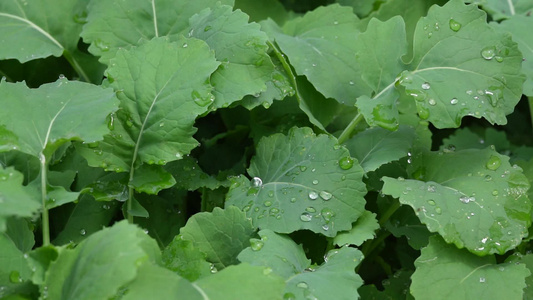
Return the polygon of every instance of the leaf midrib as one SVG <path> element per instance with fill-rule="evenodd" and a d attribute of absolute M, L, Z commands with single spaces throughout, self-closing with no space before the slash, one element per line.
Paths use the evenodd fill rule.
<path fill-rule="evenodd" d="M 27 24 L 34 29 L 54 43 L 56 46 L 65 51 L 65 47 L 60 43 L 52 36 L 42 28 L 36 24 L 28 20 L 12 14 L 2 13 L 0 13 L 0 17 L 1 16 L 14 19 Z"/>

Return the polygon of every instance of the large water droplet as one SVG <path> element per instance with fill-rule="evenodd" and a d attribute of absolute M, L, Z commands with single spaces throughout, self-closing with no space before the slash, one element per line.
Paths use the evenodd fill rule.
<path fill-rule="evenodd" d="M 353 167 L 354 161 L 351 157 L 347 156 L 340 159 L 338 163 L 341 168 L 341 169 L 346 170 L 350 169 Z"/>
<path fill-rule="evenodd" d="M 485 277 L 480 277 L 479 280 L 480 283 L 485 283 L 486 281 Z"/>
<path fill-rule="evenodd" d="M 436 100 L 435 100 L 432 98 L 428 100 L 428 104 L 432 106 L 435 106 L 436 104 Z"/>
<path fill-rule="evenodd" d="M 286 300 L 296 300 L 296 296 L 292 293 L 286 293 L 283 295 L 283 299 Z"/>
<path fill-rule="evenodd" d="M 10 273 L 9 278 L 10 282 L 14 283 L 18 283 L 22 282 L 22 277 L 21 279 L 20 274 L 19 272 L 15 270 Z M 1 297 L 1 292 L 0 295 Z"/>
<path fill-rule="evenodd" d="M 308 207 L 305 209 L 307 212 L 314 213 L 316 212 L 316 209 L 315 208 L 310 206 L 311 207 Z"/>
<path fill-rule="evenodd" d="M 252 187 L 261 187 L 263 183 L 262 184 L 262 179 L 258 177 L 253 177 L 251 183 Z"/>
<path fill-rule="evenodd" d="M 308 195 L 311 200 L 316 200 L 318 198 L 318 194 L 314 191 L 310 191 Z"/>
<path fill-rule="evenodd" d="M 326 191 L 321 191 L 319 194 L 322 199 L 326 201 L 330 200 L 332 198 L 332 194 Z"/>
<path fill-rule="evenodd" d="M 312 220 L 312 218 L 311 214 L 310 214 L 306 212 L 304 213 L 302 213 L 300 217 L 300 220 L 304 222 L 308 222 Z"/>
<path fill-rule="evenodd" d="M 455 32 L 459 31 L 461 29 L 462 25 L 458 22 L 453 19 L 450 19 L 449 24 L 450 29 Z"/>
<path fill-rule="evenodd" d="M 106 43 L 99 39 L 97 39 L 96 41 L 95 39 L 94 45 L 103 52 L 109 51 L 109 45 L 106 44 Z"/>
<path fill-rule="evenodd" d="M 422 89 L 427 90 L 429 90 L 431 86 L 430 87 L 430 83 L 426 82 L 425 82 L 421 85 Z"/>
<path fill-rule="evenodd" d="M 316 179 L 312 181 L 312 183 L 313 185 L 317 185 L 319 183 L 318 180 L 317 181 Z"/>
<path fill-rule="evenodd" d="M 427 200 L 428 204 L 433 206 L 437 204 L 436 203 L 434 200 L 428 200 L 428 202 Z"/>
<path fill-rule="evenodd" d="M 492 155 L 489 159 L 486 164 L 486 167 L 487 169 L 495 171 L 496 170 L 500 167 L 501 164 L 501 160 L 498 156 Z"/>
<path fill-rule="evenodd" d="M 266 201 L 263 203 L 265 207 L 270 207 L 272 204 L 272 202 L 270 201 Z"/>
<path fill-rule="evenodd" d="M 494 58 L 496 52 L 494 47 L 493 46 L 489 46 L 484 48 L 481 50 L 481 55 L 484 59 L 489 60 L 490 60 L 493 58 Z"/>
<path fill-rule="evenodd" d="M 257 251 L 261 250 L 264 245 L 264 242 L 260 240 L 256 239 L 251 239 L 250 242 L 250 246 L 253 251 Z"/>
<path fill-rule="evenodd" d="M 417 109 L 419 117 L 423 120 L 424 120 L 428 119 L 430 115 L 430 111 L 426 108 L 421 105 L 416 107 L 418 108 Z"/>
<path fill-rule="evenodd" d="M 323 208 L 321 211 L 321 214 L 324 220 L 328 223 L 332 220 L 331 219 L 335 216 L 335 214 L 331 209 L 327 208 Z"/>
<path fill-rule="evenodd" d="M 458 103 L 458 99 L 457 98 L 453 98 L 450 100 L 450 104 L 454 105 Z"/>
<path fill-rule="evenodd" d="M 80 235 L 85 236 L 86 234 L 86 230 L 85 229 L 81 229 L 80 231 Z"/>

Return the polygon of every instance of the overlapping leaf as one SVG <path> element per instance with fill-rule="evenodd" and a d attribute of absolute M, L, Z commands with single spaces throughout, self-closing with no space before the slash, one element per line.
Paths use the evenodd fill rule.
<path fill-rule="evenodd" d="M 489 12 L 493 19 L 498 20 L 510 18 L 513 18 L 518 15 L 525 15 L 533 11 L 533 3 L 527 0 L 510 0 L 506 1 L 492 0 L 478 0 L 474 1 L 471 1 L 482 6 L 485 10 Z"/>
<path fill-rule="evenodd" d="M 302 247 L 287 237 L 267 229 L 259 232 L 261 240 L 251 239 L 251 246 L 239 254 L 239 260 L 255 265 L 268 267 L 272 269 L 273 273 L 278 274 L 286 280 L 284 299 L 307 299 L 315 297 L 318 299 L 327 298 L 333 295 L 340 298 L 348 299 L 357 295 L 357 289 L 362 283 L 362 279 L 353 271 L 362 259 L 362 253 L 355 249 L 346 247 L 330 251 L 325 257 L 325 263 L 319 266 L 311 266 L 310 260 L 307 259 Z"/>
<path fill-rule="evenodd" d="M 226 206 L 235 205 L 244 210 L 252 219 L 255 226 L 264 229 L 268 228 L 276 232 L 287 233 L 302 229 L 307 229 L 329 236 L 335 236 L 338 231 L 351 229 L 352 224 L 364 211 L 366 187 L 362 181 L 363 171 L 356 160 L 352 159 L 346 149 L 339 146 L 334 138 L 326 135 L 315 135 L 310 128 L 292 128 L 287 135 L 275 134 L 260 141 L 257 147 L 256 156 L 252 158 L 248 174 L 253 178 L 252 182 L 243 176 L 234 178 L 227 197 Z"/>
<path fill-rule="evenodd" d="M 360 74 L 361 70 L 355 59 L 356 41 L 355 35 L 357 31 L 358 19 L 351 8 L 337 5 L 331 5 L 326 7 L 320 7 L 302 17 L 291 20 L 284 24 L 282 33 L 274 33 L 274 38 L 281 49 L 286 55 L 298 75 L 305 75 L 318 91 L 328 98 L 333 98 L 341 103 L 349 105 L 354 103 L 355 98 L 364 94 L 370 94 L 370 90 L 366 83 L 360 80 Z"/>
<path fill-rule="evenodd" d="M 375 231 L 379 229 L 380 225 L 376 219 L 376 214 L 372 213 L 368 211 L 364 211 L 361 217 L 354 223 L 352 228 L 348 231 L 344 232 L 339 232 L 339 235 L 335 236 L 333 241 L 336 245 L 340 246 L 349 245 L 354 245 L 358 246 L 362 245 L 364 241 L 375 238 Z"/>
<path fill-rule="evenodd" d="M 502 254 L 511 249 L 515 248 L 528 233 L 527 229 L 531 223 L 531 203 L 527 196 L 529 183 L 519 167 L 511 167 L 506 157 L 489 148 L 482 150 L 474 149 L 448 153 L 423 152 L 413 158 L 412 165 L 413 175 L 420 180 L 411 180 L 384 178 L 383 193 L 399 198 L 400 202 L 411 206 L 422 222 L 426 224 L 430 231 L 437 232 L 449 243 L 453 243 L 460 248 L 465 248 L 480 256 L 492 253 Z"/>
<path fill-rule="evenodd" d="M 495 32 L 486 22 L 486 14 L 473 5 L 465 5 L 461 0 L 453 0 L 441 7 L 431 6 L 427 16 L 419 20 L 414 35 L 414 51 L 410 62 L 403 67 L 405 71 L 398 77 L 387 84 L 381 84 L 382 88 L 370 101 L 364 97 L 361 109 L 367 120 L 384 119 L 386 127 L 397 122 L 395 107 L 394 86 L 399 83 L 416 101 L 419 116 L 430 121 L 438 128 L 459 127 L 463 116 L 483 117 L 491 123 L 506 124 L 506 115 L 512 112 L 521 95 L 524 77 L 521 73 L 521 62 L 522 58 L 517 46 L 507 34 Z M 382 46 L 371 51 L 359 53 L 358 60 L 363 65 L 374 62 L 374 53 L 389 53 Z M 384 23 L 374 22 L 370 30 L 389 33 L 400 20 L 394 18 Z M 390 38 L 390 43 L 406 45 L 402 34 Z M 398 76 L 398 68 L 395 71 L 387 76 Z M 400 59 L 398 54 L 396 61 Z"/>
<path fill-rule="evenodd" d="M 4 168 L 0 166 L 0 205 L 2 208 L 0 211 L 0 232 L 4 232 L 6 229 L 6 219 L 12 216 L 23 217 L 30 217 L 40 209 L 40 203 L 38 200 L 38 195 L 32 190 L 23 186 L 22 183 L 23 179 L 23 175 L 12 167 Z"/>
<path fill-rule="evenodd" d="M 436 236 L 432 236 L 428 246 L 422 250 L 421 256 L 415 262 L 416 270 L 412 277 L 411 292 L 416 299 L 471 299 L 475 298 L 498 299 L 522 299 L 523 290 L 526 286 L 525 279 L 531 274 L 524 264 L 505 263 L 497 264 L 493 256 L 483 257 L 477 257 L 463 250 L 459 250 L 452 245 L 448 245 Z"/>

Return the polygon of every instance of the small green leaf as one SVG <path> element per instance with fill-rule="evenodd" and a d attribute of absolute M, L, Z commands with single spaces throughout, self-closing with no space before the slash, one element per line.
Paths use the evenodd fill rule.
<path fill-rule="evenodd" d="M 164 170 L 161 166 L 142 164 L 137 170 L 137 174 L 130 183 L 134 188 L 138 192 L 143 192 L 149 194 L 157 194 L 160 190 L 172 187 L 176 184 L 176 181 L 172 175 Z"/>
<path fill-rule="evenodd" d="M 12 167 L 4 168 L 0 164 L 0 205 L 2 208 L 0 211 L 0 232 L 6 232 L 6 223 L 9 217 L 13 216 L 22 217 L 30 217 L 37 213 L 41 205 L 38 200 L 38 196 L 33 189 L 22 186 L 23 179 L 23 175 Z"/>
<path fill-rule="evenodd" d="M 192 241 L 194 247 L 206 254 L 207 260 L 214 264 L 215 270 L 220 270 L 230 265 L 237 264 L 238 262 L 236 255 L 248 246 L 248 240 L 256 233 L 250 221 L 246 218 L 245 214 L 235 207 L 230 206 L 223 210 L 217 207 L 211 212 L 206 212 L 198 213 L 192 216 L 180 232 L 184 240 Z"/>
<path fill-rule="evenodd" d="M 440 237 L 432 236 L 428 246 L 422 249 L 421 255 L 415 262 L 416 270 L 412 277 L 411 292 L 416 299 L 471 299 L 475 298 L 498 299 L 522 299 L 523 290 L 526 286 L 525 279 L 531 274 L 524 264 L 505 263 L 497 265 L 493 256 L 477 257 L 464 250 L 459 250 L 452 245 L 446 244 Z"/>
<path fill-rule="evenodd" d="M 398 198 L 402 204 L 410 205 L 422 222 L 426 224 L 430 232 L 438 232 L 446 242 L 455 244 L 459 248 L 466 248 L 473 253 L 481 256 L 494 253 L 502 254 L 511 249 L 515 248 L 528 233 L 527 229 L 531 224 L 531 203 L 527 196 L 529 183 L 519 167 L 511 167 L 506 157 L 489 148 L 482 150 L 476 149 L 445 153 L 424 152 L 412 157 L 412 168 L 420 180 L 407 180 L 384 177 L 383 193 Z"/>
<path fill-rule="evenodd" d="M 494 20 L 508 19 L 512 19 L 518 15 L 525 15 L 533 11 L 533 5 L 530 1 L 524 0 L 511 0 L 507 1 L 489 0 L 477 0 L 476 3 L 482 5 L 483 9 L 490 13 Z"/>
<path fill-rule="evenodd" d="M 375 231 L 379 229 L 380 225 L 376 219 L 376 214 L 372 213 L 368 211 L 364 211 L 362 215 L 353 225 L 352 229 L 344 232 L 340 232 L 334 237 L 333 241 L 336 245 L 340 246 L 347 245 L 353 245 L 358 246 L 362 245 L 364 241 L 375 238 Z"/>
<path fill-rule="evenodd" d="M 165 267 L 192 282 L 211 274 L 211 263 L 206 261 L 206 255 L 196 248 L 191 241 L 183 239 L 181 235 L 177 235 L 174 239 L 164 250 L 162 256 L 162 260 Z"/>
<path fill-rule="evenodd" d="M 287 135 L 277 134 L 262 139 L 258 144 L 256 154 L 252 159 L 248 173 L 253 178 L 251 182 L 243 176 L 234 178 L 227 196 L 226 207 L 235 205 L 244 210 L 252 219 L 255 227 L 271 229 L 276 232 L 287 233 L 302 229 L 306 229 L 332 237 L 339 231 L 351 229 L 353 223 L 364 211 L 366 187 L 362 181 L 363 171 L 356 160 L 352 159 L 346 149 L 338 145 L 333 137 L 325 135 L 315 135 L 310 128 L 292 128 Z"/>

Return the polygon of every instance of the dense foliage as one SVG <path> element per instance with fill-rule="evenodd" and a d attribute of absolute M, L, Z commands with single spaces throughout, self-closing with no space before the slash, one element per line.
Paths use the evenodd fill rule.
<path fill-rule="evenodd" d="M 0 169 L 0 299 L 10 299 L 258 299 L 533 299 L 533 248 L 529 230 L 532 223 L 533 140 L 531 112 L 533 97 L 533 1 L 529 0 L 381 0 L 293 1 L 261 0 L 1 0 L 0 5 Z"/>

